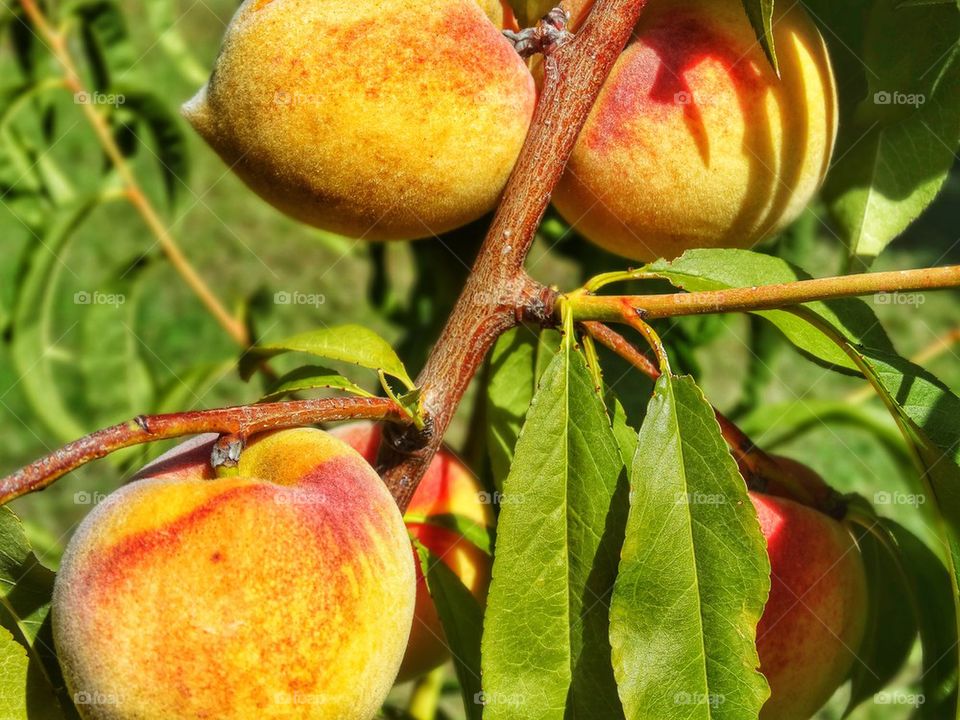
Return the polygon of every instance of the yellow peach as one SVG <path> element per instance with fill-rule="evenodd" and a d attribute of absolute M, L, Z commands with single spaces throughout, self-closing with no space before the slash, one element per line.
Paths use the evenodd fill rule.
<path fill-rule="evenodd" d="M 504 22 L 504 13 L 498 2 L 467 0 L 426 0 L 416 3 L 390 0 L 246 0 L 231 22 L 209 83 L 184 108 L 185 116 L 225 161 L 259 195 L 294 218 L 322 228 L 365 239 L 413 239 L 450 231 L 482 216 L 495 206 L 526 136 L 537 94 L 528 68 L 484 11 Z"/>
<path fill-rule="evenodd" d="M 492 561 L 486 553 L 455 531 L 423 520 L 431 517 L 457 515 L 481 527 L 492 528 L 494 521 L 493 512 L 476 477 L 450 451 L 443 449 L 435 456 L 414 495 L 408 508 L 406 522 L 409 533 L 446 564 L 460 579 L 480 603 L 485 603 Z M 442 625 L 418 563 L 416 610 L 408 647 L 398 677 L 401 681 L 421 675 L 442 664 L 450 655 Z M 371 462 L 375 462 L 380 442 L 380 427 L 371 423 L 354 423 L 334 429 L 331 434 L 345 441 Z"/>
<path fill-rule="evenodd" d="M 154 476 L 133 482 L 112 495 L 86 518 L 69 545 L 56 581 L 52 613 L 55 642 L 68 686 L 85 720 L 230 718 L 234 720 L 305 718 L 316 720 L 367 720 L 375 715 L 392 685 L 406 647 L 415 601 L 415 574 L 408 537 L 395 502 L 371 467 L 346 444 L 316 429 L 278 431 L 254 439 L 241 457 L 237 477 L 212 479 L 202 444 L 152 466 Z"/>
<path fill-rule="evenodd" d="M 837 131 L 837 101 L 833 74 L 823 38 L 800 4 L 777 4 L 773 24 L 780 79 L 767 60 L 739 0 L 650 0 L 628 45 L 602 89 L 553 199 L 557 210 L 589 240 L 610 251 L 639 261 L 676 257 L 692 247 L 749 247 L 780 231 L 806 207 L 822 183 L 830 162 Z M 579 21 L 591 0 L 566 0 L 565 5 Z"/>

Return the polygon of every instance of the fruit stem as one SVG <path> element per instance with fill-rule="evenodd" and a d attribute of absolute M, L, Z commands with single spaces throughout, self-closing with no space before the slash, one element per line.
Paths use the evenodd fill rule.
<path fill-rule="evenodd" d="M 93 103 L 81 103 L 80 108 L 93 130 L 102 148 L 115 168 L 125 187 L 125 196 L 141 216 L 173 267 L 215 319 L 238 345 L 245 349 L 250 346 L 250 340 L 246 326 L 226 309 L 190 262 L 150 201 L 142 190 L 134 174 L 114 138 L 109 125 Z M 72 94 L 86 93 L 77 68 L 70 54 L 65 37 L 53 27 L 34 0 L 21 0 L 22 8 L 65 73 L 64 84 Z"/>
<path fill-rule="evenodd" d="M 241 439 L 269 430 L 305 426 L 317 423 L 351 419 L 385 420 L 400 424 L 410 423 L 409 414 L 394 401 L 384 398 L 346 397 L 259 404 L 210 410 L 137 417 L 129 421 L 99 431 L 71 443 L 0 480 L 0 506 L 20 496 L 46 488 L 59 478 L 83 465 L 121 449 L 145 443 L 204 433 L 218 433 Z"/>

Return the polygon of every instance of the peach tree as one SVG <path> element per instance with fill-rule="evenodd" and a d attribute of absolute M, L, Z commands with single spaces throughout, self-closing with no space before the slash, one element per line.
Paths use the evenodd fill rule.
<path fill-rule="evenodd" d="M 886 717 L 890 704 L 925 718 L 959 717 L 960 398 L 922 363 L 951 347 L 956 331 L 914 361 L 901 356 L 871 304 L 921 305 L 928 292 L 960 288 L 960 265 L 878 270 L 878 258 L 926 212 L 950 179 L 960 138 L 960 8 L 953 2 L 741 0 L 488 0 L 245 0 L 228 25 L 209 80 L 182 108 L 186 120 L 254 194 L 332 242 L 367 241 L 379 309 L 410 332 L 397 344 L 352 318 L 282 338 L 225 306 L 184 253 L 173 220 L 190 166 L 185 129 L 147 78 L 138 78 L 129 9 L 115 0 L 18 1 L 0 19 L 18 80 L 3 90 L 0 125 L 0 182 L 14 216 L 37 240 L 37 250 L 7 264 L 0 327 L 34 416 L 67 444 L 0 480 L 0 501 L 7 504 L 107 455 L 126 469 L 151 461 L 82 520 L 55 574 L 38 561 L 16 514 L 0 512 L 0 716 L 7 718 L 450 718 L 440 698 L 459 693 L 465 718 L 734 718 Z M 260 402 L 186 411 L 182 395 L 158 396 L 135 354 L 105 355 L 84 365 L 92 387 L 114 387 L 133 419 L 87 434 L 91 408 L 54 388 L 63 381 L 45 364 L 61 255 L 92 214 L 113 203 L 128 205 L 144 223 L 161 254 L 239 351 L 227 365 L 255 387 Z M 810 436 L 815 428 L 852 427 L 886 449 L 903 484 L 891 488 L 829 472 Z M 470 268 L 463 274 L 421 248 L 411 304 L 388 298 L 383 240 L 452 245 Z M 86 122 L 98 150 L 95 188 L 85 187 L 51 154 L 65 122 Z M 706 395 L 702 357 L 733 374 L 713 343 L 738 338 L 749 350 L 739 404 Z M 842 273 L 812 278 L 801 266 L 819 214 L 845 254 Z M 192 80 L 204 74 L 175 30 L 169 2 L 147 10 L 175 71 Z M 780 346 L 794 350 L 811 380 L 797 399 L 772 403 L 767 392 Z M 583 275 L 565 288 L 536 278 L 531 249 L 554 246 Z M 126 305 L 129 268 L 110 290 L 73 296 L 93 313 Z M 848 397 L 807 397 L 828 373 L 861 383 Z M 461 447 L 444 444 L 463 404 L 471 406 Z M 450 311 L 425 313 L 417 301 L 444 286 Z M 157 459 L 144 446 L 196 435 Z M 803 464 L 779 452 L 806 437 Z M 724 322 L 730 314 L 746 317 L 746 341 Z M 150 151 L 158 174 L 144 182 L 142 156 Z M 457 683 L 446 687 L 441 666 L 451 660 Z"/>

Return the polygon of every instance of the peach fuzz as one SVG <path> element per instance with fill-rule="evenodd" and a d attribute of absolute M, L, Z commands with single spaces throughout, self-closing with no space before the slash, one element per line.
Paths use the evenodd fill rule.
<path fill-rule="evenodd" d="M 771 696 L 764 706 L 760 716 L 762 720 L 805 720 L 813 715 L 847 678 L 864 635 L 867 606 L 866 578 L 861 554 L 852 536 L 842 524 L 814 510 L 789 500 L 750 492 L 766 541 L 771 567 L 771 592 L 757 630 L 757 646 L 761 668 L 771 688 Z"/>
<path fill-rule="evenodd" d="M 537 92 L 529 69 L 487 15 L 505 22 L 500 2 L 465 0 L 426 0 L 415 3 L 393 0 L 246 0 L 230 23 L 210 81 L 183 109 L 195 129 L 255 192 L 284 212 L 303 222 L 353 237 L 375 240 L 424 238 L 460 227 L 493 209 L 518 156 L 532 117 Z"/>
<path fill-rule="evenodd" d="M 829 165 L 837 130 L 836 88 L 825 44 L 816 27 L 799 4 L 776 4 L 773 33 L 782 76 L 778 77 L 762 51 L 740 0 L 650 0 L 628 45 L 607 80 L 554 195 L 554 206 L 590 241 L 610 251 L 635 260 L 677 257 L 687 249 L 707 247 L 750 247 L 783 229 L 799 215 L 820 187 Z M 576 21 L 582 21 L 590 0 L 565 0 Z"/>
<path fill-rule="evenodd" d="M 94 701 L 77 706 L 84 720 L 150 718 L 169 720 L 204 718 L 308 718 L 316 720 L 366 720 L 375 715 L 393 683 L 407 643 L 415 602 L 415 575 L 408 537 L 394 500 L 368 464 L 346 444 L 316 429 L 279 431 L 253 439 L 241 457 L 237 477 L 210 479 L 208 441 L 194 443 L 150 466 L 152 477 L 135 481 L 109 497 L 86 518 L 69 545 L 55 586 L 52 615 L 55 641 L 70 693 Z"/>
<path fill-rule="evenodd" d="M 449 451 L 441 450 L 434 458 L 411 501 L 406 518 L 407 527 L 411 535 L 445 563 L 481 603 L 485 602 L 489 582 L 492 559 L 468 540 L 451 530 L 422 522 L 425 517 L 456 514 L 482 527 L 493 527 L 494 517 L 490 505 L 481 501 L 483 489 L 473 474 Z M 416 569 L 417 577 L 417 596 L 415 616 L 408 648 L 398 677 L 400 681 L 421 675 L 440 665 L 450 657 L 443 629 L 418 562 Z M 348 443 L 371 462 L 375 462 L 380 442 L 380 427 L 371 423 L 360 422 L 342 426 L 333 430 L 332 434 Z"/>

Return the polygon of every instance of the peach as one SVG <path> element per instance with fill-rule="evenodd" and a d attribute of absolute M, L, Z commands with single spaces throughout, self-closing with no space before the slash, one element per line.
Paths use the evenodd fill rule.
<path fill-rule="evenodd" d="M 230 23 L 210 81 L 183 109 L 188 120 L 222 158 L 256 193 L 292 217 L 320 228 L 367 239 L 414 239 L 442 233 L 476 220 L 495 206 L 526 137 L 537 94 L 531 73 L 489 17 L 505 22 L 500 2 L 465 0 L 427 0 L 415 3 L 394 0 L 246 0 Z"/>
<path fill-rule="evenodd" d="M 407 515 L 407 528 L 413 536 L 449 567 L 480 602 L 484 604 L 490 580 L 491 558 L 467 539 L 451 530 L 422 522 L 425 517 L 456 514 L 482 527 L 492 527 L 494 519 L 490 505 L 483 502 L 483 489 L 473 474 L 449 451 L 441 450 L 434 458 L 411 501 Z M 418 563 L 417 568 L 417 595 L 415 617 L 406 654 L 397 680 L 409 679 L 425 673 L 441 664 L 450 657 L 444 631 Z M 348 443 L 371 462 L 375 462 L 380 442 L 380 427 L 370 423 L 353 423 L 333 430 L 332 434 Z"/>
<path fill-rule="evenodd" d="M 779 80 L 760 46 L 740 0 L 651 0 L 598 98 L 553 198 L 557 210 L 591 242 L 630 259 L 649 261 L 659 257 L 674 258 L 690 248 L 719 247 L 748 248 L 779 231 L 795 219 L 819 189 L 829 165 L 837 130 L 837 96 L 830 62 L 822 36 L 799 3 L 776 4 L 774 37 L 781 74 Z M 576 22 L 588 8 L 591 0 L 565 0 Z"/>
<path fill-rule="evenodd" d="M 109 497 L 86 518 L 69 545 L 55 586 L 52 615 L 55 642 L 68 686 L 84 719 L 308 718 L 316 720 L 366 720 L 376 714 L 393 683 L 407 644 L 416 598 L 415 574 L 408 537 L 394 500 L 368 464 L 346 444 L 317 429 L 285 430 L 256 437 L 242 455 L 236 477 L 214 479 L 207 463 L 209 444 L 193 444 L 151 466 L 152 477 L 135 481 Z"/>
<path fill-rule="evenodd" d="M 761 668 L 771 688 L 771 697 L 763 707 L 760 718 L 772 720 L 805 720 L 813 715 L 846 679 L 864 635 L 867 606 L 865 570 L 860 552 L 852 536 L 842 524 L 812 509 L 790 500 L 752 492 L 750 496 L 758 514 L 771 565 L 771 592 L 757 630 L 757 646 Z"/>

